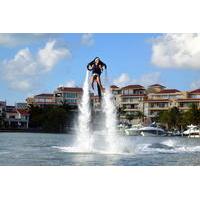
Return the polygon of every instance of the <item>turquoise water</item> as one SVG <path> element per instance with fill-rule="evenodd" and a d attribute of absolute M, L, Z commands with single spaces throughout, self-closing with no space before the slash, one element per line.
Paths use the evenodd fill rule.
<path fill-rule="evenodd" d="M 102 166 L 107 165 L 141 166 L 162 165 L 200 165 L 200 139 L 185 138 L 179 137 L 147 137 L 125 136 L 120 136 L 119 138 L 121 146 L 120 148 L 120 152 L 114 154 L 108 153 L 103 150 L 103 136 L 99 135 L 95 136 L 94 148 L 92 152 L 82 152 L 76 151 L 72 146 L 75 136 L 71 134 L 52 134 L 30 133 L 0 133 L 0 165 L 13 166 L 51 166 L 74 165 L 84 165 L 89 166 L 98 165 Z"/>

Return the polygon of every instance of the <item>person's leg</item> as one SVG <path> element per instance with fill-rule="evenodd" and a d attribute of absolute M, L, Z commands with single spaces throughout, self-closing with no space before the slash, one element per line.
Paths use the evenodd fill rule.
<path fill-rule="evenodd" d="M 95 81 L 94 75 L 92 75 L 90 80 L 93 91 L 94 89 L 94 79 Z"/>
<path fill-rule="evenodd" d="M 99 85 L 102 91 L 103 91 L 103 85 L 102 87 L 100 76 L 97 76 L 96 80 L 98 85 Z"/>
<path fill-rule="evenodd" d="M 101 98 L 102 94 L 101 89 L 99 85 L 100 84 L 97 84 L 97 88 L 99 99 L 100 102 L 101 100 Z"/>

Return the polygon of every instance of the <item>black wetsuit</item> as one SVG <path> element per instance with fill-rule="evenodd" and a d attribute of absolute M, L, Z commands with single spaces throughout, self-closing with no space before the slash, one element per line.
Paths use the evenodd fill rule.
<path fill-rule="evenodd" d="M 96 74 L 100 76 L 102 71 L 101 70 L 100 66 L 95 64 L 94 63 L 92 70 L 92 74 Z"/>

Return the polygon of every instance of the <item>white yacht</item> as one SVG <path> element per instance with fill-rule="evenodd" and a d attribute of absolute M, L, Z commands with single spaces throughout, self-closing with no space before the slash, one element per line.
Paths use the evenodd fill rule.
<path fill-rule="evenodd" d="M 163 129 L 158 127 L 156 123 L 155 122 L 153 123 L 149 126 L 144 127 L 144 126 L 140 124 L 136 125 L 132 125 L 132 127 L 130 128 L 126 128 L 124 129 L 124 133 L 125 135 L 134 136 L 166 136 L 167 134 Z"/>
<path fill-rule="evenodd" d="M 132 127 L 130 128 L 128 128 L 124 130 L 126 135 L 134 136 L 138 136 L 141 135 L 140 132 L 140 128 L 144 127 L 140 124 L 137 125 L 132 125 Z"/>
<path fill-rule="evenodd" d="M 149 127 L 145 127 L 138 129 L 140 130 L 140 134 L 143 136 L 166 136 L 167 134 L 163 129 L 158 127 L 148 126 Z"/>
<path fill-rule="evenodd" d="M 183 136 L 192 137 L 200 137 L 200 129 L 198 127 L 191 124 L 192 125 L 187 126 L 188 129 L 187 130 L 183 132 Z"/>

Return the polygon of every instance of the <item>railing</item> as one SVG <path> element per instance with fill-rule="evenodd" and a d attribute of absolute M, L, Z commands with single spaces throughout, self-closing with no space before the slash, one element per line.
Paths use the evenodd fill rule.
<path fill-rule="evenodd" d="M 136 100 L 132 101 L 121 101 L 122 104 L 137 104 L 141 102 L 141 100 Z"/>

